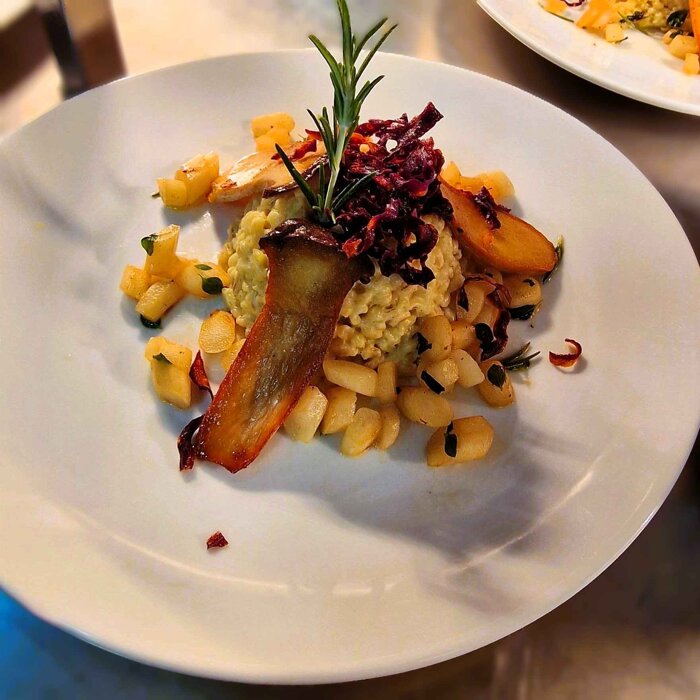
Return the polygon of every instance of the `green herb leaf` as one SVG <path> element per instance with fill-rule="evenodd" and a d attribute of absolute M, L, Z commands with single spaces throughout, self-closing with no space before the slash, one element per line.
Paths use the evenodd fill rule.
<path fill-rule="evenodd" d="M 206 278 L 202 278 L 202 290 L 206 293 L 210 295 L 217 295 L 221 293 L 223 289 L 223 281 L 218 277 L 210 277 Z"/>
<path fill-rule="evenodd" d="M 418 331 L 415 335 L 417 342 L 417 352 L 419 356 L 426 351 L 432 348 L 432 344 Z"/>
<path fill-rule="evenodd" d="M 159 355 L 155 355 L 154 354 L 153 359 L 157 361 L 169 364 L 174 364 L 162 353 L 157 354 Z"/>
<path fill-rule="evenodd" d="M 195 268 L 200 270 L 207 271 L 212 270 L 212 267 L 208 265 L 204 264 L 198 264 L 194 266 L 196 267 Z"/>
<path fill-rule="evenodd" d="M 150 257 L 153 253 L 155 243 L 158 238 L 158 234 L 152 234 L 148 236 L 141 239 L 141 245 Z"/>
<path fill-rule="evenodd" d="M 526 354 L 530 348 L 531 344 L 528 342 L 517 352 L 501 360 L 501 363 L 506 370 L 511 371 L 521 371 L 529 368 L 534 359 L 541 354 L 539 351 L 529 355 Z"/>
<path fill-rule="evenodd" d="M 428 372 L 424 370 L 421 374 L 421 379 L 425 384 L 432 392 L 437 394 L 441 394 L 445 392 L 445 387 L 433 377 Z"/>
<path fill-rule="evenodd" d="M 143 326 L 150 329 L 154 329 L 161 328 L 161 321 L 159 320 L 155 321 L 151 321 L 144 316 L 140 314 L 140 320 Z"/>
<path fill-rule="evenodd" d="M 499 364 L 494 364 L 489 367 L 487 374 L 487 378 L 490 383 L 500 389 L 502 388 L 506 380 L 506 373 L 504 368 Z"/>
<path fill-rule="evenodd" d="M 539 305 L 539 304 L 535 305 L 527 305 L 519 307 L 513 309 L 509 309 L 510 315 L 513 320 L 530 320 Z"/>
<path fill-rule="evenodd" d="M 556 256 L 557 258 L 554 266 L 551 271 L 547 273 L 543 276 L 542 283 L 543 285 L 548 283 L 552 277 L 559 268 L 563 260 L 564 252 L 564 240 L 563 236 L 559 236 L 555 249 Z"/>
<path fill-rule="evenodd" d="M 454 431 L 454 426 L 452 422 L 450 422 L 446 429 L 445 433 L 444 446 L 445 453 L 450 457 L 455 458 L 457 454 L 457 437 Z"/>
<path fill-rule="evenodd" d="M 366 98 L 384 76 L 365 82 L 360 88 L 359 80 L 374 56 L 396 27 L 392 26 L 376 37 L 386 23 L 385 18 L 375 24 L 361 39 L 353 34 L 347 0 L 336 0 L 341 22 L 342 58 L 338 61 L 317 36 L 311 35 L 309 39 L 319 52 L 328 66 L 334 93 L 332 119 L 329 115 L 328 109 L 324 107 L 319 114 L 310 113 L 326 148 L 329 170 L 328 177 L 324 175 L 319 180 L 317 193 L 305 182 L 289 159 L 277 148 L 280 157 L 311 206 L 313 216 L 320 225 L 328 226 L 335 223 L 334 213 L 362 187 L 366 186 L 374 175 L 369 174 L 354 183 L 338 194 L 335 192 L 346 147 L 359 122 L 361 108 Z M 361 51 L 367 47 L 373 38 L 375 43 L 367 49 L 367 54 L 358 68 Z"/>
<path fill-rule="evenodd" d="M 681 28 L 685 22 L 688 16 L 689 11 L 686 9 L 681 9 L 670 13 L 667 19 L 667 24 L 670 28 L 677 29 Z"/>
<path fill-rule="evenodd" d="M 161 196 L 159 191 L 155 191 L 157 192 L 154 192 L 150 195 L 152 199 L 153 198 L 160 198 Z"/>

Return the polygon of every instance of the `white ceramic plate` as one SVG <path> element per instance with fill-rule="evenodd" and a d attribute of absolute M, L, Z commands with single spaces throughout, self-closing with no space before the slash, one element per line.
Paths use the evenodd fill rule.
<path fill-rule="evenodd" d="M 613 45 L 545 11 L 539 4 L 539 0 L 477 0 L 478 4 L 500 25 L 521 42 L 542 56 L 576 75 L 615 92 L 637 100 L 671 110 L 700 116 L 700 77 L 686 75 L 682 70 L 682 61 L 673 57 L 661 42 L 638 31 L 628 31 L 628 40 L 619 45 Z"/>
<path fill-rule="evenodd" d="M 260 113 L 286 109 L 303 121 L 304 108 L 321 106 L 330 96 L 321 61 L 311 50 L 232 57 L 185 65 L 119 82 L 72 100 L 0 143 L 4 274 L 0 276 L 0 396 L 0 575 L 7 590 L 40 616 L 89 641 L 141 661 L 194 674 L 258 682 L 317 682 L 356 679 L 408 670 L 462 654 L 510 633 L 562 603 L 612 562 L 640 531 L 671 489 L 696 434 L 700 409 L 698 341 L 700 277 L 686 237 L 662 198 L 628 160 L 596 134 L 564 113 L 513 87 L 455 68 L 385 54 L 373 66 L 388 77 L 365 107 L 365 117 L 416 113 L 431 99 L 446 116 L 433 133 L 439 145 L 468 172 L 503 167 L 519 191 L 517 210 L 550 235 L 566 234 L 567 254 L 533 334 L 536 348 L 562 350 L 565 336 L 582 341 L 586 360 L 569 375 L 542 361 L 530 374 L 530 385 L 517 378 L 518 404 L 505 411 L 489 410 L 473 397 L 460 410 L 484 413 L 496 426 L 497 441 L 488 460 L 472 466 L 431 470 L 424 465 L 425 431 L 408 429 L 395 449 L 351 461 L 340 457 L 333 439 L 302 447 L 278 435 L 254 466 L 234 476 L 217 467 L 198 466 L 190 476 L 178 474 L 175 438 L 188 416 L 154 401 L 142 352 L 148 336 L 117 289 L 122 267 L 143 258 L 138 239 L 169 221 L 181 222 L 183 248 L 204 257 L 215 255 L 229 212 L 174 214 L 149 197 L 155 180 L 193 153 L 219 148 L 226 163 L 251 149 L 247 120 Z M 192 303 L 166 321 L 164 335 L 193 344 L 205 306 Z M 218 529 L 231 541 L 225 550 L 206 552 L 205 539 Z"/>

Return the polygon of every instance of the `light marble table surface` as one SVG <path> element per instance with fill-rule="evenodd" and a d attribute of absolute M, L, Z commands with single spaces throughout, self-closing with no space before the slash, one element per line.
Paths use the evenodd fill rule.
<path fill-rule="evenodd" d="M 589 699 L 690 700 L 700 697 L 700 450 L 696 445 L 684 473 L 658 515 L 625 554 L 585 590 L 538 622 L 484 649 L 437 666 L 389 678 L 342 685 L 311 688 L 272 688 L 195 679 L 149 668 L 99 650 L 43 623 L 0 592 L 0 698 L 252 698 L 390 698 Z M 674 209 L 698 255 L 700 237 L 700 118 L 686 117 L 627 100 L 574 77 L 530 52 L 487 18 L 471 0 L 354 0 L 351 4 L 358 24 L 385 12 L 401 23 L 390 50 L 467 67 L 516 85 L 565 109 L 601 133 L 641 168 Z M 112 0 L 128 71 L 136 73 L 190 60 L 245 51 L 305 46 L 304 35 L 312 30 L 328 41 L 335 36 L 335 12 L 332 0 L 148 0 Z M 50 58 L 30 63 L 21 80 L 0 81 L 0 135 L 19 127 L 60 102 L 59 74 Z M 0 35 L 0 59 L 8 42 L 10 28 Z"/>

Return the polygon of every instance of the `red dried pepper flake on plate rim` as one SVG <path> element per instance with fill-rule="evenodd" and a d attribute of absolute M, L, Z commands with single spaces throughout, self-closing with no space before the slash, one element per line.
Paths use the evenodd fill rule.
<path fill-rule="evenodd" d="M 582 355 L 582 347 L 580 343 L 573 339 L 567 338 L 564 341 L 575 348 L 573 353 L 558 354 L 550 351 L 549 354 L 549 360 L 554 365 L 561 368 L 569 368 L 573 367 Z"/>
<path fill-rule="evenodd" d="M 207 550 L 214 548 L 221 548 L 226 546 L 229 544 L 227 540 L 223 534 L 219 530 L 209 537 L 206 543 Z"/>

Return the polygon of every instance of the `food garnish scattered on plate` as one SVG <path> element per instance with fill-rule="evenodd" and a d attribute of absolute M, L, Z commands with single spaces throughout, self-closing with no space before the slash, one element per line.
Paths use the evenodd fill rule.
<path fill-rule="evenodd" d="M 183 208 L 204 202 L 220 207 L 244 203 L 246 212 L 232 223 L 228 241 L 212 260 L 186 259 L 178 255 L 179 227 L 172 225 L 141 240 L 147 258 L 143 267 L 126 266 L 120 289 L 136 301 L 135 310 L 147 328 L 159 329 L 168 312 L 187 295 L 204 299 L 220 296 L 225 306 L 202 320 L 197 353 L 162 334 L 150 338 L 145 350 L 156 396 L 184 410 L 193 404 L 193 386 L 213 397 L 207 412 L 187 424 L 178 441 L 181 469 L 190 469 L 199 458 L 237 472 L 252 463 L 281 426 L 294 441 L 309 442 L 317 435 L 341 434 L 340 451 L 354 457 L 373 447 L 387 451 L 400 436 L 402 418 L 426 427 L 426 463 L 435 468 L 484 458 L 491 448 L 495 431 L 483 415 L 456 416 L 450 397 L 456 389 L 473 391 L 490 407 L 505 408 L 516 400 L 510 373 L 528 369 L 541 353 L 530 351 L 530 343 L 505 357 L 510 321 L 533 322 L 543 303 L 543 288 L 563 258 L 563 239 L 556 245 L 505 205 L 516 195 L 513 184 L 502 170 L 464 176 L 455 162 L 447 163 L 429 133 L 443 116 L 431 101 L 414 117 L 360 120 L 363 102 L 384 76 L 368 80 L 365 74 L 374 55 L 395 28 L 382 18 L 363 37 L 354 36 L 346 1 L 338 0 L 342 31 L 342 56 L 338 61 L 316 37 L 309 37 L 328 64 L 334 91 L 334 108 L 309 113 L 311 122 L 300 138 L 293 116 L 279 113 L 257 116 L 250 122 L 256 150 L 221 172 L 216 152 L 191 157 L 171 178 L 158 179 L 158 195 L 166 207 Z M 570 368 L 582 353 L 578 342 L 566 339 L 577 348 L 574 354 L 549 356 L 554 365 Z M 227 374 L 214 392 L 206 371 L 217 363 Z"/>
<path fill-rule="evenodd" d="M 700 31 L 700 0 L 544 0 L 542 7 L 552 14 L 572 22 L 578 27 L 601 36 L 611 44 L 620 44 L 626 40 L 628 31 L 639 31 L 662 40 L 671 55 L 683 61 L 683 71 L 690 75 L 700 75 L 700 59 L 698 47 L 698 38 Z"/>

